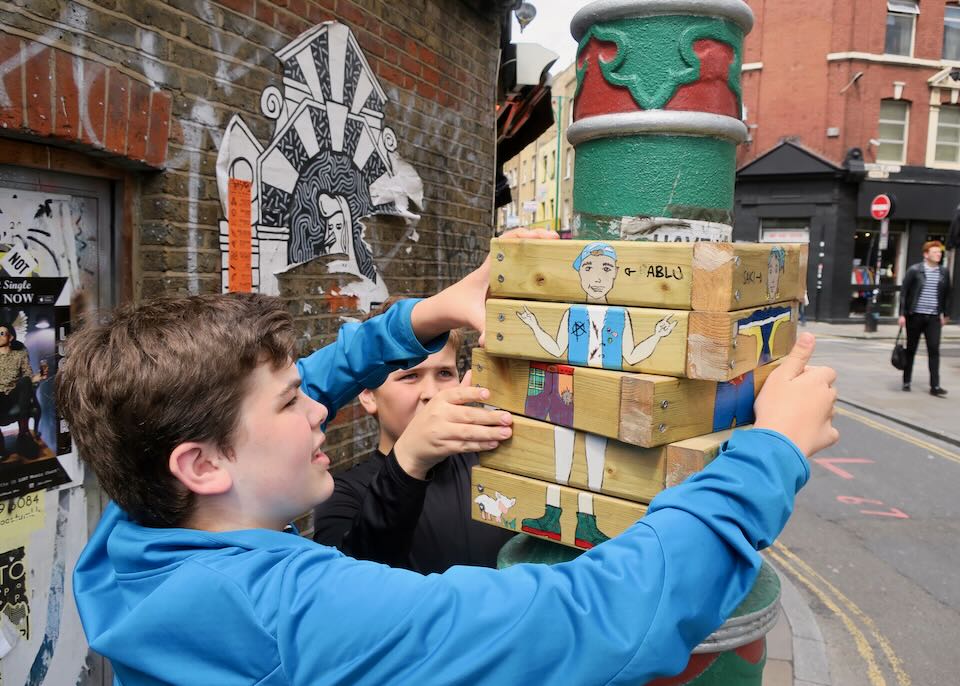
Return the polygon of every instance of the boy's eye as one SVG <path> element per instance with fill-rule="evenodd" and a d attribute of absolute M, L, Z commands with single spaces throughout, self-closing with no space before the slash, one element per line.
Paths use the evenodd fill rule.
<path fill-rule="evenodd" d="M 450 378 L 454 377 L 454 373 L 452 371 L 448 370 L 441 370 L 439 375 L 443 378 Z"/>
<path fill-rule="evenodd" d="M 295 405 L 299 396 L 299 393 L 297 393 L 292 396 L 292 398 L 283 406 L 286 408 L 293 407 L 291 406 Z"/>
<path fill-rule="evenodd" d="M 419 376 L 415 373 L 409 373 L 401 376 L 398 380 L 405 381 L 415 381 Z"/>

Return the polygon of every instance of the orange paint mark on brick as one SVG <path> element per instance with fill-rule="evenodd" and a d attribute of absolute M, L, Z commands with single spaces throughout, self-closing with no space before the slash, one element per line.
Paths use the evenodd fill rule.
<path fill-rule="evenodd" d="M 56 50 L 54 54 L 55 69 L 54 90 L 54 135 L 70 140 L 79 139 L 79 93 L 75 78 L 75 65 L 78 58 L 64 51 Z"/>
<path fill-rule="evenodd" d="M 129 158 L 143 161 L 146 157 L 150 120 L 150 112 L 151 90 L 147 85 L 139 82 L 131 82 L 130 91 L 129 114 L 127 134 L 126 154 Z"/>
<path fill-rule="evenodd" d="M 342 294 L 337 290 L 331 290 L 330 294 L 326 298 L 330 312 L 334 313 L 345 310 L 352 311 L 357 310 L 358 298 L 356 295 L 346 295 Z"/>
<path fill-rule="evenodd" d="M 18 129 L 24 126 L 23 97 L 23 74 L 22 63 L 19 58 L 21 47 L 21 42 L 19 38 L 0 32 L 0 64 L 10 65 L 7 71 L 1 74 L 0 92 L 6 93 L 6 101 L 0 102 L 0 129 Z"/>
<path fill-rule="evenodd" d="M 110 151 L 121 155 L 126 153 L 127 135 L 131 79 L 113 68 L 108 73 L 107 100 L 106 106 L 107 118 L 105 148 Z"/>
<path fill-rule="evenodd" d="M 150 116 L 150 126 L 147 143 L 146 162 L 155 167 L 162 167 L 166 159 L 170 130 L 171 98 L 170 94 L 163 91 L 156 90 L 151 93 Z"/>

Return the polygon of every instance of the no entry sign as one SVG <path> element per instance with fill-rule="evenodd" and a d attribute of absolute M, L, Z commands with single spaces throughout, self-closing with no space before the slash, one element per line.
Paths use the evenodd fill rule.
<path fill-rule="evenodd" d="M 877 220 L 882 220 L 888 218 L 892 211 L 893 204 L 891 198 L 886 194 L 879 194 L 871 200 L 870 213 L 873 218 Z"/>

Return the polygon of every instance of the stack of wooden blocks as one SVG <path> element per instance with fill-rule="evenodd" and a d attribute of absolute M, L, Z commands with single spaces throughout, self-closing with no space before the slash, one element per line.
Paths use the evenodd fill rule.
<path fill-rule="evenodd" d="M 753 402 L 765 379 L 794 344 L 807 267 L 806 246 L 739 243 L 493 239 L 492 247 L 491 299 L 487 301 L 485 349 L 473 351 L 473 382 L 491 390 L 490 404 L 514 414 L 513 437 L 483 456 L 473 473 L 474 519 L 586 550 L 620 533 L 640 518 L 657 493 L 684 480 L 714 458 L 733 427 L 753 422 Z"/>

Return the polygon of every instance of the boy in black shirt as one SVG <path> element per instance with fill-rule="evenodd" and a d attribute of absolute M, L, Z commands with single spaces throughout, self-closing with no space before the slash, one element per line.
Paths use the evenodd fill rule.
<path fill-rule="evenodd" d="M 416 367 L 391 373 L 380 388 L 364 390 L 359 397 L 362 407 L 379 422 L 379 449 L 365 462 L 335 477 L 334 496 L 315 509 L 315 542 L 335 546 L 352 557 L 380 562 L 425 573 L 441 573 L 455 564 L 495 567 L 498 550 L 514 534 L 471 520 L 471 468 L 478 463 L 477 454 L 466 449 L 488 449 L 497 445 L 469 445 L 462 435 L 470 429 L 458 423 L 461 414 L 479 410 L 457 404 L 456 397 L 460 383 L 455 358 L 461 342 L 460 332 L 452 331 L 446 346 Z M 416 415 L 439 393 L 451 401 L 429 409 L 430 416 L 419 416 L 418 423 L 427 427 L 435 463 L 414 463 L 403 449 L 402 435 Z M 510 436 L 510 414 L 503 413 L 503 438 Z"/>

